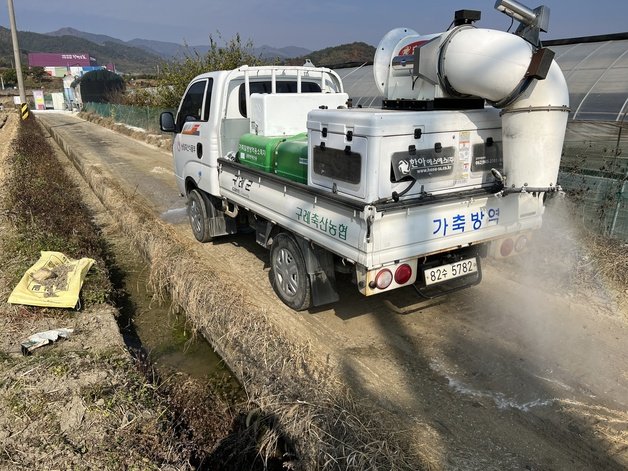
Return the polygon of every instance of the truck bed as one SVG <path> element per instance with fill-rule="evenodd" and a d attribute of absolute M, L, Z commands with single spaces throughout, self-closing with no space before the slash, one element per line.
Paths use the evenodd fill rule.
<path fill-rule="evenodd" d="M 465 194 L 448 195 L 441 198 L 416 198 L 394 202 L 362 202 L 292 181 L 273 174 L 257 170 L 227 159 L 219 159 L 219 178 L 222 195 L 230 201 L 303 237 L 352 262 L 360 264 L 369 270 L 391 263 L 464 247 L 500 238 L 512 233 L 539 228 L 541 223 L 542 205 L 539 199 L 530 194 L 518 194 L 499 197 L 481 190 Z"/>

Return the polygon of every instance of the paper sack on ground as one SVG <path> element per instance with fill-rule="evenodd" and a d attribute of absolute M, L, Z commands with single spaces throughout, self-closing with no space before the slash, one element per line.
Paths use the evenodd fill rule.
<path fill-rule="evenodd" d="M 83 258 L 79 260 L 70 259 L 60 252 L 42 251 L 40 258 L 24 275 L 9 297 L 8 302 L 12 304 L 19 304 L 45 307 L 72 308 L 77 305 L 81 288 L 86 275 L 95 261 L 89 258 Z"/>

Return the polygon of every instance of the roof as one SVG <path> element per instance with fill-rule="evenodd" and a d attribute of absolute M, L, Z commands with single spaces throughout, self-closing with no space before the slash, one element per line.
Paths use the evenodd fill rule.
<path fill-rule="evenodd" d="M 90 57 L 89 53 L 85 52 L 59 53 L 32 52 L 28 54 L 29 66 L 53 67 L 58 66 L 62 67 L 83 66 L 89 66 L 96 62 L 94 59 Z"/>
<path fill-rule="evenodd" d="M 588 38 L 577 38 L 560 42 L 548 42 L 547 46 L 556 53 L 555 59 L 560 66 L 565 76 L 569 90 L 571 111 L 570 120 L 589 120 L 622 121 L 628 109 L 628 33 Z"/>
<path fill-rule="evenodd" d="M 555 59 L 565 75 L 570 95 L 570 120 L 623 121 L 628 110 L 628 32 L 608 35 L 548 41 L 543 44 L 556 52 Z M 382 105 L 382 98 L 375 84 L 372 65 L 366 64 L 362 66 L 334 68 L 343 80 L 345 89 L 353 99 L 353 106 L 378 107 Z"/>

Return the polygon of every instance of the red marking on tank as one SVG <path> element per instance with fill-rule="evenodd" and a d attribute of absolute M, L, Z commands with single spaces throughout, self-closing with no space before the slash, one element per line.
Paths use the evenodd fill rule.
<path fill-rule="evenodd" d="M 420 41 L 416 41 L 409 44 L 405 46 L 401 49 L 397 55 L 400 56 L 409 55 L 413 55 L 416 48 L 419 47 L 428 42 L 427 40 L 422 40 Z"/>

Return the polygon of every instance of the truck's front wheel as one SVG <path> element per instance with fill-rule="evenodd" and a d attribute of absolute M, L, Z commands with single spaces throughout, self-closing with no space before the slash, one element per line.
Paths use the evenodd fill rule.
<path fill-rule="evenodd" d="M 276 293 L 285 304 L 297 311 L 308 309 L 311 304 L 311 287 L 304 260 L 300 250 L 297 244 L 292 236 L 284 233 L 280 233 L 274 239 L 271 250 L 271 282 Z"/>
<path fill-rule="evenodd" d="M 211 204 L 208 199 L 204 197 L 199 189 L 193 189 L 188 195 L 187 210 L 190 224 L 195 238 L 200 242 L 209 242 L 211 239 L 209 223 L 208 206 Z"/>

